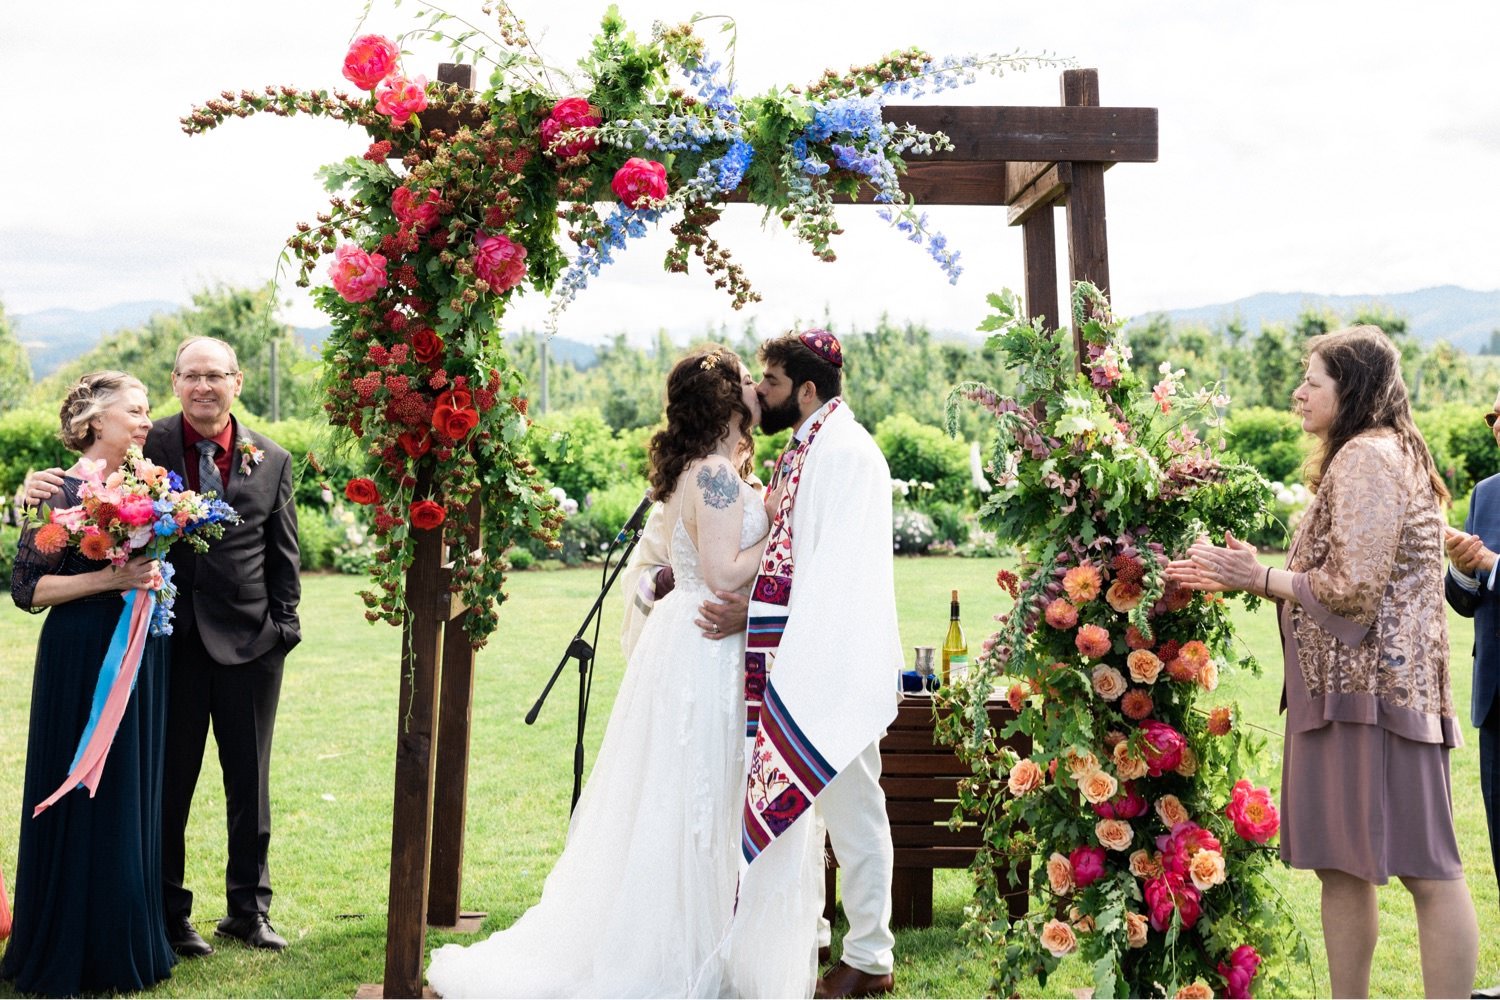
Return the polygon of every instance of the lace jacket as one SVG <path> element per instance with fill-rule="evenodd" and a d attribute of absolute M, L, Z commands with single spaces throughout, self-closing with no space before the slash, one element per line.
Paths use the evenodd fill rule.
<path fill-rule="evenodd" d="M 1443 590 L 1445 519 L 1422 466 L 1404 451 L 1393 432 L 1382 430 L 1365 433 L 1348 442 L 1335 456 L 1297 530 L 1287 562 L 1298 599 L 1289 612 L 1302 675 L 1315 707 L 1308 729 L 1334 720 L 1376 724 L 1414 741 L 1459 745 L 1449 674 L 1449 648 Z"/>

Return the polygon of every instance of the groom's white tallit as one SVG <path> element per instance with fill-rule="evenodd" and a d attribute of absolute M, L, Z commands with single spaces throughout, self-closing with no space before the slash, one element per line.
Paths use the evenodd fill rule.
<path fill-rule="evenodd" d="M 804 422 L 811 441 L 788 470 L 787 494 L 773 520 L 762 567 L 752 591 L 747 656 L 747 699 L 754 703 L 757 671 L 764 665 L 764 692 L 758 721 L 751 719 L 752 753 L 744 819 L 743 853 L 749 862 L 808 808 L 814 798 L 849 761 L 880 737 L 895 715 L 902 658 L 896 621 L 891 543 L 891 497 L 888 467 L 874 442 L 839 398 Z"/>

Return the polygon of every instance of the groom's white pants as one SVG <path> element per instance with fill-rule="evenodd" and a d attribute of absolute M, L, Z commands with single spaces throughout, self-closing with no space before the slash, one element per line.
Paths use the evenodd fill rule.
<path fill-rule="evenodd" d="M 876 975 L 892 973 L 894 937 L 890 930 L 893 849 L 884 793 L 880 786 L 881 764 L 878 739 L 852 760 L 814 800 L 815 812 L 828 835 L 842 872 L 840 881 L 843 907 L 850 926 L 843 942 L 841 961 L 855 968 Z M 819 945 L 829 943 L 828 932 L 820 917 Z M 816 846 L 822 846 L 822 831 L 817 832 Z"/>

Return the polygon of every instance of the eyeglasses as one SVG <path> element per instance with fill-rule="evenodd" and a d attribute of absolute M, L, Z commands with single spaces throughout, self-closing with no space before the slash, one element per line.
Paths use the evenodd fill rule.
<path fill-rule="evenodd" d="M 1496 423 L 1497 419 L 1500 419 L 1500 412 L 1493 412 L 1486 413 L 1484 417 L 1485 422 L 1492 430 Z"/>
<path fill-rule="evenodd" d="M 176 377 L 190 384 L 202 383 L 213 388 L 220 387 L 233 378 L 239 372 L 230 372 L 211 371 L 207 372 L 174 372 Z"/>

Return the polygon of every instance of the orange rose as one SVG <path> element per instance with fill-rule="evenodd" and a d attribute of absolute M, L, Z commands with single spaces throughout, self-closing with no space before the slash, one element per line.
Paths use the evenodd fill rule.
<path fill-rule="evenodd" d="M 1148 918 L 1142 914 L 1127 911 L 1125 915 L 1127 934 L 1127 943 L 1129 948 L 1136 949 L 1144 947 L 1147 942 L 1149 923 Z"/>
<path fill-rule="evenodd" d="M 1157 877 L 1164 872 L 1160 861 L 1159 854 L 1155 854 L 1145 849 L 1138 849 L 1129 856 L 1128 866 L 1131 874 L 1139 879 L 1144 880 Z"/>
<path fill-rule="evenodd" d="M 1133 839 L 1133 831 L 1128 822 L 1124 820 L 1114 819 L 1105 819 L 1098 822 L 1095 829 L 1096 835 L 1101 845 L 1110 850 L 1123 852 L 1128 849 Z"/>
<path fill-rule="evenodd" d="M 1061 958 L 1075 951 L 1077 947 L 1077 940 L 1073 928 L 1063 920 L 1051 919 L 1043 927 L 1040 934 L 1040 944 L 1055 957 Z"/>
<path fill-rule="evenodd" d="M 1132 679 L 1139 683 L 1147 685 L 1153 684 L 1161 672 L 1163 665 L 1161 661 L 1155 654 L 1148 650 L 1141 649 L 1131 652 L 1127 658 L 1127 665 Z"/>
<path fill-rule="evenodd" d="M 1206 692 L 1213 692 L 1219 685 L 1219 671 L 1216 663 L 1211 660 L 1201 668 L 1198 674 L 1197 680 L 1202 689 Z"/>
<path fill-rule="evenodd" d="M 1155 808 L 1158 815 L 1168 830 L 1174 829 L 1177 824 L 1191 820 L 1191 816 L 1186 808 L 1175 795 L 1168 794 L 1161 797 L 1157 800 Z"/>
<path fill-rule="evenodd" d="M 1096 925 L 1093 916 L 1082 912 L 1076 907 L 1069 907 L 1069 920 L 1078 933 L 1090 933 L 1094 930 Z"/>
<path fill-rule="evenodd" d="M 1195 752 L 1189 745 L 1184 745 L 1182 748 L 1181 757 L 1174 772 L 1184 777 L 1193 777 L 1198 769 L 1199 761 Z"/>
<path fill-rule="evenodd" d="M 1060 896 L 1070 893 L 1075 885 L 1071 863 L 1067 857 L 1057 852 L 1053 852 L 1047 862 L 1046 868 L 1049 885 L 1054 893 Z"/>
<path fill-rule="evenodd" d="M 435 402 L 432 419 L 433 429 L 451 441 L 458 442 L 476 427 L 479 421 L 479 413 L 472 407 L 472 395 L 467 390 L 450 390 L 438 396 Z"/>
<path fill-rule="evenodd" d="M 1175 1000 L 1213 1000 L 1214 995 L 1210 987 L 1201 981 L 1196 981 L 1181 988 L 1175 996 Z"/>
<path fill-rule="evenodd" d="M 1064 753 L 1064 760 L 1070 776 L 1076 782 L 1081 780 L 1082 776 L 1099 768 L 1099 761 L 1093 753 L 1081 753 L 1071 749 Z"/>
<path fill-rule="evenodd" d="M 1127 688 L 1127 684 L 1122 674 L 1114 667 L 1099 663 L 1092 672 L 1092 681 L 1095 692 L 1103 699 L 1107 701 L 1114 701 L 1121 697 Z"/>
<path fill-rule="evenodd" d="M 1106 593 L 1106 601 L 1117 613 L 1127 613 L 1137 607 L 1141 602 L 1143 595 L 1142 587 L 1138 584 L 1117 579 L 1108 589 Z"/>
<path fill-rule="evenodd" d="M 1020 761 L 1011 769 L 1008 780 L 1008 789 L 1013 796 L 1020 797 L 1038 788 L 1043 784 L 1044 778 L 1042 770 L 1035 762 L 1028 758 Z"/>
<path fill-rule="evenodd" d="M 1115 746 L 1111 756 L 1119 780 L 1134 780 L 1145 776 L 1148 771 L 1148 766 L 1143 756 L 1131 752 L 1128 740 L 1122 740 Z"/>
<path fill-rule="evenodd" d="M 1118 782 L 1114 777 L 1101 769 L 1097 768 L 1079 775 L 1078 786 L 1080 793 L 1086 801 L 1092 804 L 1105 802 L 1114 797 L 1118 790 Z"/>
<path fill-rule="evenodd" d="M 1225 882 L 1225 861 L 1219 851 L 1208 849 L 1202 849 L 1193 854 L 1189 862 L 1189 874 L 1194 885 L 1200 892 Z"/>

